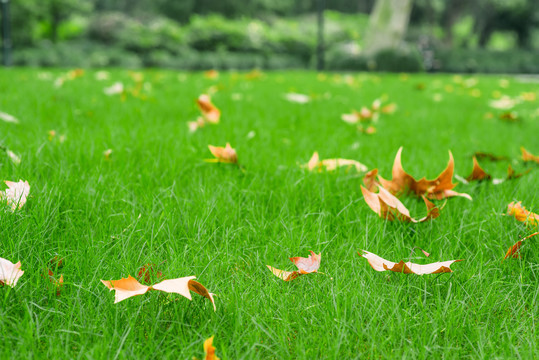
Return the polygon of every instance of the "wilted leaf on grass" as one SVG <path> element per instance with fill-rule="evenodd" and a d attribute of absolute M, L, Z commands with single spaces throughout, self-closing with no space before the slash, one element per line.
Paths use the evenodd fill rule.
<path fill-rule="evenodd" d="M 520 102 L 520 99 L 516 98 L 512 98 L 508 96 L 504 96 L 499 99 L 495 100 L 491 100 L 489 103 L 490 107 L 501 110 L 508 110 L 512 108 Z"/>
<path fill-rule="evenodd" d="M 520 240 L 509 248 L 506 253 L 504 259 L 506 259 L 509 257 L 515 258 L 519 258 L 520 256 L 520 249 L 523 242 L 524 241 L 534 236 L 539 235 L 539 232 L 534 232 L 536 233 L 531 234 Z"/>
<path fill-rule="evenodd" d="M 465 179 L 468 181 L 479 181 L 491 179 L 491 175 L 490 175 L 483 170 L 479 164 L 475 156 L 473 158 L 473 166 L 472 173 Z"/>
<path fill-rule="evenodd" d="M 115 82 L 113 85 L 104 88 L 103 91 L 106 95 L 111 96 L 124 93 L 124 87 L 123 83 L 119 82 Z"/>
<path fill-rule="evenodd" d="M 138 272 L 138 277 L 139 281 L 145 280 L 144 281 L 144 282 L 149 283 L 151 279 L 156 278 L 154 279 L 159 279 L 163 276 L 162 272 L 158 270 L 156 265 L 154 264 L 148 263 L 141 267 Z"/>
<path fill-rule="evenodd" d="M 197 102 L 199 108 L 206 121 L 212 124 L 216 124 L 219 123 L 221 114 L 220 110 L 211 102 L 210 96 L 206 94 L 203 94 L 198 97 Z"/>
<path fill-rule="evenodd" d="M 190 300 L 192 299 L 190 291 L 194 291 L 200 295 L 207 298 L 211 301 L 215 311 L 216 309 L 213 297 L 214 294 L 208 292 L 208 290 L 201 284 L 194 280 L 196 277 L 192 276 L 174 279 L 166 280 L 152 286 L 141 285 L 137 280 L 129 275 L 127 278 L 123 278 L 119 280 L 101 281 L 108 289 L 115 291 L 115 303 L 117 303 L 133 296 L 142 295 L 151 290 L 157 290 L 169 293 L 176 293 L 181 295 Z"/>
<path fill-rule="evenodd" d="M 15 264 L 4 258 L 0 258 L 0 285 L 7 285 L 11 287 L 15 287 L 19 279 L 24 273 L 21 269 L 21 263 L 20 261 Z"/>
<path fill-rule="evenodd" d="M 297 93 L 286 93 L 285 95 L 285 99 L 291 102 L 302 104 L 308 103 L 310 101 L 310 97 L 308 95 Z"/>
<path fill-rule="evenodd" d="M 302 166 L 310 171 L 316 170 L 321 172 L 324 167 L 326 171 L 333 171 L 340 167 L 354 167 L 359 172 L 363 172 L 367 171 L 367 167 L 363 164 L 355 160 L 343 159 L 339 158 L 335 159 L 330 159 L 320 160 L 319 157 L 318 152 L 314 152 L 311 158 L 307 164 Z"/>
<path fill-rule="evenodd" d="M 228 142 L 225 147 L 217 147 L 212 145 L 208 145 L 209 150 L 215 157 L 215 159 L 208 159 L 204 161 L 211 162 L 215 162 L 228 163 L 237 164 L 238 160 L 237 156 L 236 151 Z"/>
<path fill-rule="evenodd" d="M 421 222 L 436 218 L 440 215 L 439 208 L 437 207 L 424 196 L 422 196 L 427 208 L 427 215 L 419 220 L 411 217 L 408 209 L 394 196 L 388 191 L 381 186 L 378 186 L 379 192 L 377 193 L 372 192 L 361 186 L 361 191 L 368 206 L 382 218 L 392 221 L 396 219 L 401 221 L 418 223 Z"/>
<path fill-rule="evenodd" d="M 12 211 L 22 208 L 26 202 L 30 191 L 30 186 L 28 181 L 19 180 L 19 182 L 5 181 L 5 184 L 9 187 L 4 192 L 0 192 L 0 201 L 5 201 L 10 206 Z"/>
<path fill-rule="evenodd" d="M 539 215 L 535 213 L 531 212 L 527 210 L 522 206 L 520 201 L 518 202 L 511 202 L 508 206 L 508 215 L 515 217 L 517 221 L 524 222 L 529 225 L 536 226 L 539 224 Z"/>
<path fill-rule="evenodd" d="M 215 353 L 216 349 L 213 345 L 213 342 L 214 336 L 211 337 L 205 340 L 203 346 L 205 355 L 204 360 L 219 360 L 221 359 L 217 357 Z M 193 360 L 199 360 L 195 357 L 193 357 Z"/>
<path fill-rule="evenodd" d="M 317 272 L 320 266 L 321 258 L 321 254 L 316 254 L 310 250 L 311 255 L 307 258 L 299 257 L 293 257 L 289 259 L 297 266 L 299 271 L 295 271 L 291 272 L 278 269 L 272 267 L 268 265 L 267 266 L 274 275 L 285 281 L 290 281 L 296 278 L 301 275 Z"/>
<path fill-rule="evenodd" d="M 204 72 L 204 77 L 208 79 L 215 79 L 219 77 L 219 73 L 218 71 L 214 69 L 211 69 Z"/>
<path fill-rule="evenodd" d="M 0 120 L 4 121 L 5 122 L 17 124 L 19 123 L 19 120 L 15 117 L 14 116 L 4 112 L 0 111 Z"/>
<path fill-rule="evenodd" d="M 459 193 L 452 190 L 457 184 L 452 182 L 454 167 L 454 161 L 451 151 L 449 151 L 449 161 L 445 170 L 434 180 L 428 180 L 424 178 L 417 180 L 405 172 L 402 166 L 401 159 L 402 147 L 400 147 L 396 155 L 392 171 L 392 180 L 386 180 L 380 176 L 378 177 L 382 186 L 393 194 L 398 194 L 406 192 L 411 192 L 417 196 L 421 196 L 425 195 L 429 198 L 438 200 L 449 197 L 460 196 L 473 200 L 468 194 Z"/>
<path fill-rule="evenodd" d="M 520 149 L 522 153 L 522 160 L 526 162 L 529 161 L 539 163 L 539 156 L 534 155 L 528 151 L 523 147 L 520 148 Z"/>
<path fill-rule="evenodd" d="M 46 269 L 45 273 L 42 276 L 47 278 L 50 282 L 56 289 L 56 296 L 60 296 L 64 281 L 63 274 L 61 274 L 59 278 L 56 278 L 54 272 L 50 269 Z"/>
<path fill-rule="evenodd" d="M 379 256 L 367 251 L 363 250 L 363 254 L 358 252 L 359 256 L 366 258 L 373 269 L 380 272 L 385 271 L 390 271 L 408 274 L 413 274 L 420 275 L 429 274 L 448 273 L 453 271 L 449 268 L 454 262 L 458 262 L 463 260 L 454 260 L 432 263 L 423 265 L 410 262 L 405 262 L 401 260 L 398 264 L 384 259 Z"/>

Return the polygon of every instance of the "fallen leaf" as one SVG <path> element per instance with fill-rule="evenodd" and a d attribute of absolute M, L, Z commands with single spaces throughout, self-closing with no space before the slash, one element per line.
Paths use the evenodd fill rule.
<path fill-rule="evenodd" d="M 60 296 L 64 281 L 63 275 L 62 273 L 58 279 L 54 276 L 54 272 L 50 269 L 46 269 L 45 274 L 42 274 L 42 276 L 47 278 L 56 289 L 56 296 Z"/>
<path fill-rule="evenodd" d="M 423 265 L 410 262 L 405 262 L 401 260 L 398 264 L 384 259 L 368 251 L 362 250 L 364 254 L 358 253 L 359 256 L 366 258 L 373 269 L 380 272 L 387 271 L 399 272 L 399 273 L 420 275 L 429 274 L 447 273 L 454 272 L 449 268 L 453 263 L 458 262 L 463 260 L 453 260 L 441 262 L 437 262 Z"/>
<path fill-rule="evenodd" d="M 508 215 L 515 217 L 517 221 L 524 222 L 529 225 L 536 226 L 539 224 L 539 214 L 534 213 L 527 210 L 522 206 L 520 201 L 518 202 L 511 202 L 508 206 Z"/>
<path fill-rule="evenodd" d="M 123 83 L 119 82 L 115 82 L 114 84 L 109 87 L 105 87 L 103 90 L 103 91 L 106 95 L 111 96 L 124 93 L 124 87 Z"/>
<path fill-rule="evenodd" d="M 315 272 L 319 269 L 320 265 L 321 258 L 321 254 L 315 254 L 311 249 L 310 251 L 311 255 L 307 258 L 299 257 L 291 257 L 290 260 L 298 267 L 300 274 L 306 274 L 310 273 Z"/>
<path fill-rule="evenodd" d="M 202 296 L 207 298 L 211 301 L 215 311 L 216 309 L 213 296 L 203 285 L 194 280 L 196 277 L 192 276 L 162 281 L 152 286 L 141 285 L 137 280 L 129 275 L 127 278 L 123 278 L 119 280 L 101 281 L 110 291 L 115 290 L 115 304 L 133 296 L 142 295 L 151 290 L 157 290 L 169 293 L 176 293 L 181 295 L 192 301 L 192 299 L 190 292 L 191 290 Z"/>
<path fill-rule="evenodd" d="M 366 172 L 368 168 L 364 165 L 356 160 L 342 159 L 341 158 L 320 160 L 318 152 L 314 152 L 311 158 L 308 163 L 302 166 L 310 171 L 316 170 L 321 172 L 323 167 L 327 171 L 333 171 L 340 167 L 353 167 L 359 172 Z"/>
<path fill-rule="evenodd" d="M 219 77 L 219 73 L 218 71 L 214 69 L 211 69 L 204 72 L 204 77 L 208 79 L 215 79 Z"/>
<path fill-rule="evenodd" d="M 103 152 L 103 157 L 104 155 L 105 160 L 110 160 L 111 158 L 111 156 L 113 151 L 112 149 L 108 149 Z"/>
<path fill-rule="evenodd" d="M 508 96 L 504 96 L 499 99 L 493 100 L 492 99 L 489 103 L 490 107 L 501 110 L 508 110 L 512 108 L 520 102 L 520 100 L 518 99 L 514 99 Z"/>
<path fill-rule="evenodd" d="M 374 192 L 378 187 L 379 183 L 376 179 L 378 175 L 378 169 L 373 169 L 367 173 L 363 179 L 363 181 L 366 187 L 369 191 Z"/>
<path fill-rule="evenodd" d="M 317 254 L 310 250 L 311 255 L 307 258 L 299 257 L 291 257 L 290 260 L 297 266 L 299 271 L 293 271 L 291 272 L 278 269 L 268 265 L 266 265 L 271 272 L 276 276 L 285 281 L 290 281 L 296 278 L 301 275 L 317 272 L 320 266 L 321 258 L 321 254 Z"/>
<path fill-rule="evenodd" d="M 230 163 L 237 164 L 238 161 L 237 156 L 235 149 L 231 147 L 232 146 L 227 142 L 225 147 L 217 147 L 212 145 L 208 145 L 210 152 L 214 155 L 216 159 L 205 160 L 211 162 L 215 162 Z"/>
<path fill-rule="evenodd" d="M 534 162 L 539 163 L 539 156 L 534 155 L 528 151 L 523 147 L 520 148 L 520 149 L 522 153 L 522 160 L 526 162 L 530 161 Z"/>
<path fill-rule="evenodd" d="M 0 200 L 6 201 L 9 206 L 11 206 L 12 211 L 22 208 L 26 202 L 30 191 L 30 186 L 28 181 L 19 180 L 19 182 L 5 181 L 5 184 L 9 187 L 4 192 L 0 192 Z"/>
<path fill-rule="evenodd" d="M 480 166 L 475 156 L 473 158 L 473 167 L 472 172 L 466 179 L 468 182 L 473 181 L 479 181 L 491 179 L 491 175 L 487 174 Z"/>
<path fill-rule="evenodd" d="M 359 126 L 358 129 L 361 132 L 365 134 L 370 135 L 375 134 L 377 131 L 375 127 L 373 126 L 369 126 L 365 128 L 363 126 Z"/>
<path fill-rule="evenodd" d="M 425 221 L 436 218 L 440 215 L 439 208 L 437 207 L 424 196 L 422 196 L 423 199 L 427 208 L 427 215 L 424 217 L 418 220 L 411 217 L 408 209 L 394 196 L 388 191 L 381 186 L 378 186 L 379 192 L 377 193 L 372 192 L 361 186 L 361 189 L 364 199 L 371 209 L 381 217 L 390 221 L 397 220 L 416 223 Z"/>
<path fill-rule="evenodd" d="M 539 232 L 534 232 L 536 233 L 531 234 L 520 240 L 509 248 L 506 253 L 504 259 L 504 260 L 508 258 L 509 257 L 515 258 L 519 258 L 520 256 L 520 249 L 523 241 L 524 241 L 534 236 L 539 235 Z"/>
<path fill-rule="evenodd" d="M 461 196 L 472 200 L 470 195 L 456 192 L 452 190 L 457 184 L 452 182 L 454 167 L 454 161 L 451 151 L 449 151 L 449 161 L 445 170 L 434 180 L 428 180 L 424 178 L 417 180 L 405 172 L 402 166 L 401 159 L 401 154 L 404 147 L 400 147 L 395 158 L 392 171 L 392 180 L 386 180 L 379 175 L 378 177 L 382 186 L 393 194 L 399 194 L 407 192 L 411 192 L 417 196 L 425 195 L 429 198 L 439 200 L 445 198 L 456 196 Z"/>
<path fill-rule="evenodd" d="M 531 171 L 531 169 L 529 169 L 521 173 L 515 173 L 515 172 L 511 165 L 509 163 L 507 171 L 507 178 L 508 180 L 515 179 L 519 178 L 525 175 Z"/>
<path fill-rule="evenodd" d="M 519 120 L 518 113 L 514 112 L 507 112 L 500 114 L 499 118 L 502 120 L 509 122 L 515 122 Z"/>
<path fill-rule="evenodd" d="M 219 360 L 221 359 L 217 357 L 215 353 L 216 348 L 213 346 L 213 342 L 214 336 L 211 337 L 205 340 L 203 345 L 205 354 L 204 360 Z M 193 360 L 197 360 L 197 358 L 193 356 Z"/>
<path fill-rule="evenodd" d="M 15 287 L 17 283 L 20 278 L 24 273 L 21 269 L 21 263 L 20 261 L 15 264 L 4 258 L 0 258 L 0 285 L 7 285 L 11 287 Z"/>
<path fill-rule="evenodd" d="M 204 127 L 206 123 L 203 117 L 198 117 L 196 121 L 189 121 L 188 124 L 189 131 L 192 133 L 196 131 L 200 128 L 202 128 Z"/>
<path fill-rule="evenodd" d="M 297 93 L 286 93 L 285 95 L 285 99 L 291 102 L 302 104 L 308 103 L 310 101 L 310 97 L 308 95 Z"/>
<path fill-rule="evenodd" d="M 212 124 L 218 124 L 220 120 L 221 113 L 219 109 L 211 102 L 210 96 L 206 94 L 201 94 L 197 100 L 197 104 L 202 114 L 206 121 Z"/>
<path fill-rule="evenodd" d="M 19 120 L 15 117 L 14 116 L 4 112 L 0 111 L 0 120 L 2 120 L 5 122 L 17 124 L 19 123 Z"/>

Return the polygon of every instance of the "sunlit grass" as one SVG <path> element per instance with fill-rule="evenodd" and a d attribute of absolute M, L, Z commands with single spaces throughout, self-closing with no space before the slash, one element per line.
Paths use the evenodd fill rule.
<path fill-rule="evenodd" d="M 503 111 L 489 108 L 488 102 L 503 93 L 516 98 L 524 91 L 537 92 L 537 85 L 506 77 L 453 78 L 447 75 L 317 75 L 313 73 L 271 73 L 249 81 L 244 74 L 222 74 L 215 80 L 202 75 L 148 70 L 139 84 L 124 70 L 111 71 L 109 81 L 97 81 L 92 70 L 58 88 L 52 84 L 64 71 L 51 71 L 51 79 L 38 80 L 38 70 L 0 70 L 0 109 L 21 119 L 18 125 L 0 122 L 0 144 L 21 155 L 22 163 L 17 167 L 1 152 L 0 179 L 29 181 L 32 187 L 29 201 L 20 212 L 1 211 L 0 257 L 22 262 L 25 273 L 16 288 L 0 287 L 0 358 L 182 358 L 203 357 L 202 342 L 213 334 L 218 356 L 224 359 L 407 358 L 532 358 L 538 355 L 537 331 L 539 258 L 533 238 L 523 247 L 523 259 L 501 262 L 507 248 L 531 230 L 504 214 L 508 203 L 520 199 L 530 210 L 538 209 L 536 169 L 519 161 L 521 145 L 539 154 L 537 101 L 524 101 L 515 107 L 521 121 L 510 123 L 497 119 Z M 466 176 L 472 171 L 472 153 L 482 151 L 509 156 L 516 171 L 533 168 L 527 176 L 495 186 L 489 183 L 460 184 L 455 190 L 471 194 L 473 202 L 460 198 L 449 199 L 438 219 L 417 225 L 385 222 L 367 207 L 359 190 L 363 177 L 354 170 L 312 174 L 300 168 L 317 150 L 322 158 L 354 158 L 390 178 L 393 159 L 399 147 L 404 145 L 403 166 L 412 176 L 433 178 L 446 167 L 449 149 L 454 155 L 457 175 Z M 113 305 L 114 296 L 99 280 L 132 276 L 145 264 L 154 262 L 167 279 L 193 275 L 217 296 L 215 314 L 209 301 L 193 293 L 193 302 L 179 296 L 153 292 Z M 415 252 L 411 258 L 417 262 L 465 259 L 452 266 L 454 273 L 422 277 L 374 271 L 356 252 L 363 248 L 392 261 L 408 260 L 414 245 L 431 252 L 430 260 Z M 381 97 L 399 106 L 393 115 L 381 115 L 375 135 L 366 135 L 340 120 L 341 115 Z M 265 265 L 291 271 L 290 256 L 307 256 L 310 249 L 322 253 L 321 274 L 309 274 L 287 284 L 272 275 Z M 190 134 L 186 123 L 199 115 L 194 99 L 206 91 L 216 91 L 211 100 L 222 110 L 221 123 Z M 60 297 L 42 273 L 55 254 L 65 258 L 65 284 Z M 227 141 L 236 148 L 241 167 L 203 162 L 211 157 L 207 144 L 224 146 Z M 127 95 L 106 96 L 102 89 L 120 80 L 125 84 Z M 480 162 L 494 177 L 504 177 L 507 163 Z M 414 217 L 424 216 L 424 204 L 412 198 L 402 198 Z M 286 92 L 304 93 L 313 99 L 307 104 L 290 103 L 283 97 Z M 110 161 L 102 153 L 112 148 Z"/>

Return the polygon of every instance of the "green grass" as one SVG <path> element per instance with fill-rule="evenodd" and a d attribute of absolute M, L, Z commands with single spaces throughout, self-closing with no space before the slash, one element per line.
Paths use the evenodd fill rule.
<path fill-rule="evenodd" d="M 213 334 L 218 356 L 224 359 L 495 358 L 535 358 L 539 357 L 538 329 L 539 259 L 536 240 L 529 239 L 521 260 L 501 261 L 508 247 L 533 230 L 503 214 L 509 201 L 520 200 L 531 210 L 539 208 L 537 168 L 519 163 L 521 145 L 539 154 L 537 102 L 524 102 L 515 108 L 522 120 L 516 124 L 483 117 L 486 112 L 501 113 L 487 106 L 494 90 L 516 97 L 523 91 L 537 91 L 537 85 L 510 78 L 508 88 L 499 88 L 500 77 L 477 77 L 481 97 L 470 97 L 469 89 L 445 75 L 412 75 L 405 81 L 398 75 L 351 74 L 351 85 L 342 75 L 321 80 L 313 73 L 273 73 L 249 82 L 240 74 L 223 74 L 214 81 L 199 75 L 161 71 L 145 71 L 148 99 L 103 95 L 103 88 L 117 81 L 133 86 L 126 70 L 111 71 L 111 81 L 95 81 L 92 71 L 55 89 L 52 80 L 38 80 L 38 70 L 1 70 L 0 75 L 0 110 L 15 115 L 22 121 L 17 125 L 0 122 L 0 143 L 23 157 L 18 167 L 1 154 L 0 179 L 30 181 L 31 197 L 21 212 L 1 211 L 0 257 L 22 262 L 25 273 L 16 288 L 0 287 L 0 358 L 70 358 L 93 359 L 202 358 L 202 342 Z M 455 190 L 468 193 L 475 199 L 450 198 L 438 219 L 420 224 L 385 222 L 367 207 L 360 192 L 361 175 L 354 172 L 310 173 L 298 168 L 317 150 L 322 158 L 355 158 L 388 178 L 398 147 L 403 146 L 403 166 L 412 176 L 433 178 L 446 167 L 449 148 L 455 157 L 456 173 L 465 177 L 472 169 L 471 155 L 477 150 L 510 156 L 516 170 L 533 169 L 526 177 L 496 186 L 487 183 L 459 184 Z M 154 292 L 113 304 L 114 296 L 99 280 L 135 276 L 145 263 L 156 263 L 167 279 L 193 275 L 217 296 L 215 313 L 207 300 L 193 293 L 192 303 L 181 296 Z M 410 249 L 417 245 L 432 253 L 430 260 L 415 252 L 411 259 L 420 263 L 458 259 L 451 274 L 417 276 L 376 272 L 356 252 L 362 248 L 394 261 L 410 259 Z M 384 95 L 399 106 L 395 115 L 383 115 L 373 136 L 361 134 L 340 119 L 340 115 Z M 219 88 L 212 100 L 223 112 L 221 123 L 189 135 L 186 123 L 199 115 L 194 99 L 214 84 Z M 294 268 L 288 256 L 307 256 L 310 249 L 322 253 L 321 274 L 305 275 L 287 284 L 269 273 L 266 264 L 289 271 Z M 227 141 L 236 149 L 245 173 L 232 166 L 205 163 L 209 144 L 224 146 Z M 51 257 L 65 256 L 64 287 L 60 297 L 41 275 Z M 282 95 L 289 90 L 313 95 L 313 101 L 304 105 L 286 102 Z M 412 198 L 401 199 L 416 218 L 424 215 L 424 204 Z M 483 167 L 497 177 L 503 177 L 507 165 L 481 161 Z M 106 162 L 102 151 L 113 149 L 112 159 Z M 57 136 L 49 142 L 47 131 L 55 129 Z M 433 93 L 442 93 L 442 102 L 433 101 Z M 455 91 L 446 93 L 444 86 L 451 84 Z"/>

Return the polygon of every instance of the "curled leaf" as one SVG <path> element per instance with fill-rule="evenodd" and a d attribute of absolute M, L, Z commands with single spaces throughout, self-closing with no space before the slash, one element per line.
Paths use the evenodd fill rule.
<path fill-rule="evenodd" d="M 108 289 L 115 291 L 115 303 L 117 303 L 131 297 L 144 294 L 150 290 L 157 290 L 169 293 L 176 293 L 181 295 L 192 301 L 190 290 L 195 292 L 198 294 L 207 298 L 211 301 L 215 311 L 216 309 L 213 297 L 214 294 L 209 293 L 203 285 L 194 280 L 196 277 L 192 276 L 174 279 L 165 280 L 152 286 L 148 286 L 141 284 L 134 278 L 129 275 L 127 278 L 123 278 L 119 280 L 101 281 Z"/>
<path fill-rule="evenodd" d="M 491 179 L 491 175 L 490 175 L 483 170 L 479 164 L 475 156 L 473 158 L 473 166 L 472 173 L 465 179 L 468 181 L 479 181 Z"/>
<path fill-rule="evenodd" d="M 221 114 L 220 110 L 211 102 L 210 96 L 206 94 L 201 94 L 197 100 L 197 104 L 199 108 L 207 122 L 214 124 L 219 123 Z"/>
<path fill-rule="evenodd" d="M 523 242 L 524 241 L 534 236 L 539 235 L 539 232 L 534 232 L 536 233 L 531 234 L 520 240 L 509 248 L 507 251 L 505 255 L 504 260 L 508 258 L 509 257 L 515 258 L 519 258 L 521 254 L 519 254 L 521 246 Z"/>
<path fill-rule="evenodd" d="M 7 285 L 11 287 L 15 287 L 19 279 L 24 273 L 21 269 L 21 263 L 20 261 L 15 264 L 4 258 L 0 258 L 0 285 Z"/>
<path fill-rule="evenodd" d="M 416 223 L 425 221 L 436 218 L 440 215 L 439 208 L 432 203 L 424 196 L 422 196 L 423 199 L 427 208 L 427 215 L 419 220 L 411 217 L 408 209 L 394 196 L 382 186 L 378 186 L 379 192 L 377 193 L 372 192 L 362 186 L 360 187 L 364 198 L 369 207 L 382 218 L 386 219 L 390 221 L 397 220 L 407 222 L 412 222 Z"/>
<path fill-rule="evenodd" d="M 237 156 L 236 151 L 228 142 L 225 147 L 217 147 L 212 145 L 208 145 L 210 152 L 217 158 L 213 161 L 225 163 L 230 163 L 237 164 L 238 160 Z"/>
<path fill-rule="evenodd" d="M 205 354 L 205 360 L 219 360 L 221 359 L 217 357 L 215 353 L 217 349 L 213 346 L 213 342 L 214 336 L 213 336 L 205 340 L 203 345 Z"/>
<path fill-rule="evenodd" d="M 307 164 L 302 166 L 310 171 L 316 170 L 321 171 L 323 167 L 327 171 L 333 171 L 340 167 L 353 167 L 359 172 L 363 172 L 367 171 L 367 167 L 361 163 L 355 160 L 343 159 L 339 158 L 335 159 L 330 159 L 320 160 L 319 157 L 318 152 L 314 152 L 311 158 Z"/>
<path fill-rule="evenodd" d="M 453 260 L 441 262 L 437 262 L 423 265 L 410 262 L 405 262 L 401 260 L 399 263 L 395 263 L 382 258 L 379 256 L 368 251 L 362 250 L 363 254 L 358 252 L 359 256 L 366 258 L 373 269 L 380 272 L 387 271 L 400 272 L 398 273 L 423 275 L 428 274 L 449 273 L 453 271 L 449 268 L 454 262 L 458 262 L 463 260 Z"/>
<path fill-rule="evenodd" d="M 520 149 L 522 153 L 522 160 L 526 162 L 530 161 L 533 162 L 539 163 L 539 156 L 534 155 L 528 151 L 523 147 L 520 148 Z"/>
<path fill-rule="evenodd" d="M 290 281 L 296 278 L 301 275 L 317 272 L 320 266 L 321 258 L 321 254 L 317 254 L 310 250 L 311 255 L 307 258 L 299 257 L 291 257 L 290 260 L 297 266 L 299 271 L 295 271 L 291 272 L 282 270 L 266 265 L 271 272 L 276 276 L 285 281 Z"/>
<path fill-rule="evenodd" d="M 511 202 L 508 206 L 508 215 L 515 217 L 517 221 L 524 222 L 529 225 L 536 226 L 539 224 L 539 214 L 534 213 L 527 210 L 522 206 L 520 201 L 518 202 Z"/>
<path fill-rule="evenodd" d="M 456 196 L 461 196 L 473 200 L 468 194 L 460 193 L 451 190 L 457 185 L 452 182 L 454 167 L 454 160 L 451 151 L 449 151 L 449 161 L 445 170 L 434 180 L 427 180 L 424 176 L 421 180 L 416 180 L 403 169 L 401 161 L 401 154 L 404 147 L 400 147 L 395 158 L 392 173 L 392 180 L 386 180 L 379 175 L 379 179 L 382 186 L 393 194 L 398 194 L 406 192 L 410 192 L 418 196 L 426 195 L 428 198 L 440 200 L 441 199 Z"/>

